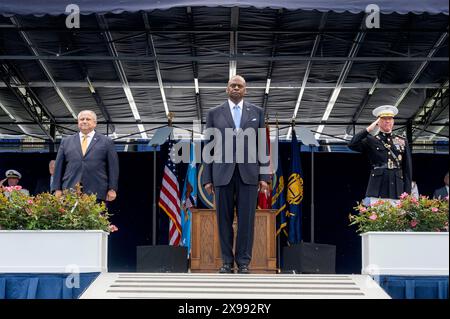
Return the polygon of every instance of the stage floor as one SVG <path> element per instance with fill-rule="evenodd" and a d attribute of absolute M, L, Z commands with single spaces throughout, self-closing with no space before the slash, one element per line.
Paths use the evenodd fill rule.
<path fill-rule="evenodd" d="M 187 299 L 390 299 L 389 295 L 368 275 L 317 275 L 295 274 L 275 274 L 271 275 L 253 274 L 227 274 L 171 273 L 101 273 L 85 292 L 81 295 L 80 299 L 137 299 L 166 298 L 175 299 L 180 298 Z"/>

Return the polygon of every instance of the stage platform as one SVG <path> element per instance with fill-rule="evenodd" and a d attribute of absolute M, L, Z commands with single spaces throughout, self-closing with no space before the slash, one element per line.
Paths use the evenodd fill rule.
<path fill-rule="evenodd" d="M 168 298 L 175 299 L 180 298 L 187 299 L 390 299 L 389 295 L 368 275 L 317 275 L 295 274 L 275 274 L 271 275 L 253 274 L 227 274 L 171 273 L 101 273 L 85 292 L 81 295 L 80 299 L 135 299 Z"/>

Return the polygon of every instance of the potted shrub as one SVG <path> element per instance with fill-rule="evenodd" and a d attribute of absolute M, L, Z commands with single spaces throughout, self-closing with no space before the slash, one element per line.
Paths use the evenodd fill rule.
<path fill-rule="evenodd" d="M 404 193 L 398 201 L 387 201 L 381 200 L 369 206 L 359 204 L 355 207 L 356 213 L 349 216 L 352 225 L 357 225 L 357 231 L 362 235 L 362 273 L 373 275 L 448 275 L 449 252 L 448 221 L 449 216 L 448 207 L 448 197 L 444 199 L 433 199 L 423 196 L 417 199 Z"/>
<path fill-rule="evenodd" d="M 107 237 L 110 232 L 117 230 L 115 226 L 110 224 L 108 211 L 103 203 L 98 203 L 95 195 L 87 195 L 82 193 L 80 187 L 73 190 L 65 190 L 60 198 L 48 193 L 31 196 L 20 192 L 20 187 L 4 188 L 0 195 L 0 273 L 11 272 L 41 273 L 98 272 L 107 271 Z"/>

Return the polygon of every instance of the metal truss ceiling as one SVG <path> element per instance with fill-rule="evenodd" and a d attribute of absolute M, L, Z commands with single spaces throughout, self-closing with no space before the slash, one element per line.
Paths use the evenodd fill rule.
<path fill-rule="evenodd" d="M 55 135 L 66 135 L 76 129 L 75 114 L 84 109 L 92 109 L 98 113 L 100 131 L 111 134 L 116 138 L 150 138 L 154 129 L 167 123 L 168 112 L 173 113 L 175 126 L 191 130 L 193 120 L 205 121 L 206 112 L 226 99 L 225 88 L 230 74 L 242 74 L 248 81 L 248 100 L 264 108 L 269 122 L 288 123 L 280 131 L 281 136 L 290 136 L 289 123 L 294 120 L 311 129 L 322 139 L 341 141 L 372 121 L 371 109 L 382 104 L 398 105 L 400 123 L 413 123 L 414 141 L 448 140 L 448 16 L 444 14 L 381 14 L 381 29 L 365 29 L 365 13 L 307 11 L 245 7 L 193 7 L 187 6 L 165 10 L 81 15 L 79 29 L 66 29 L 64 16 L 28 16 L 0 17 L 0 63 L 3 69 L 15 68 L 21 74 L 20 79 L 5 73 L 0 84 L 0 136 L 27 135 L 48 139 L 48 123 L 54 125 Z M 47 115 L 36 116 L 24 109 L 24 101 L 16 93 L 31 91 Z"/>

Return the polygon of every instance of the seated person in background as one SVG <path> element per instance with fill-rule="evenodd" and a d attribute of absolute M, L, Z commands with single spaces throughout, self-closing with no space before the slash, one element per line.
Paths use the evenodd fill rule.
<path fill-rule="evenodd" d="M 445 186 L 442 187 L 438 189 L 436 189 L 433 195 L 433 198 L 439 199 L 443 199 L 448 196 L 449 196 L 449 172 L 447 172 L 444 178 L 444 180 Z"/>
<path fill-rule="evenodd" d="M 419 197 L 419 192 L 418 187 L 416 181 L 412 181 L 411 192 L 411 194 L 414 198 L 418 199 Z"/>
<path fill-rule="evenodd" d="M 18 171 L 11 169 L 5 172 L 5 174 L 6 178 L 0 181 L 0 188 L 3 192 L 7 187 L 17 186 L 22 187 L 19 185 L 19 181 L 22 177 L 22 176 Z M 25 195 L 29 195 L 29 191 L 23 188 L 20 189 L 21 192 L 27 194 Z M 9 195 L 9 192 L 6 191 L 5 194 Z M 5 184 L 6 181 L 6 186 Z"/>
<path fill-rule="evenodd" d="M 51 160 L 49 163 L 49 173 L 50 175 L 41 178 L 37 180 L 36 186 L 34 191 L 34 195 L 35 195 L 46 192 L 50 192 L 52 182 L 55 169 L 55 160 Z"/>

